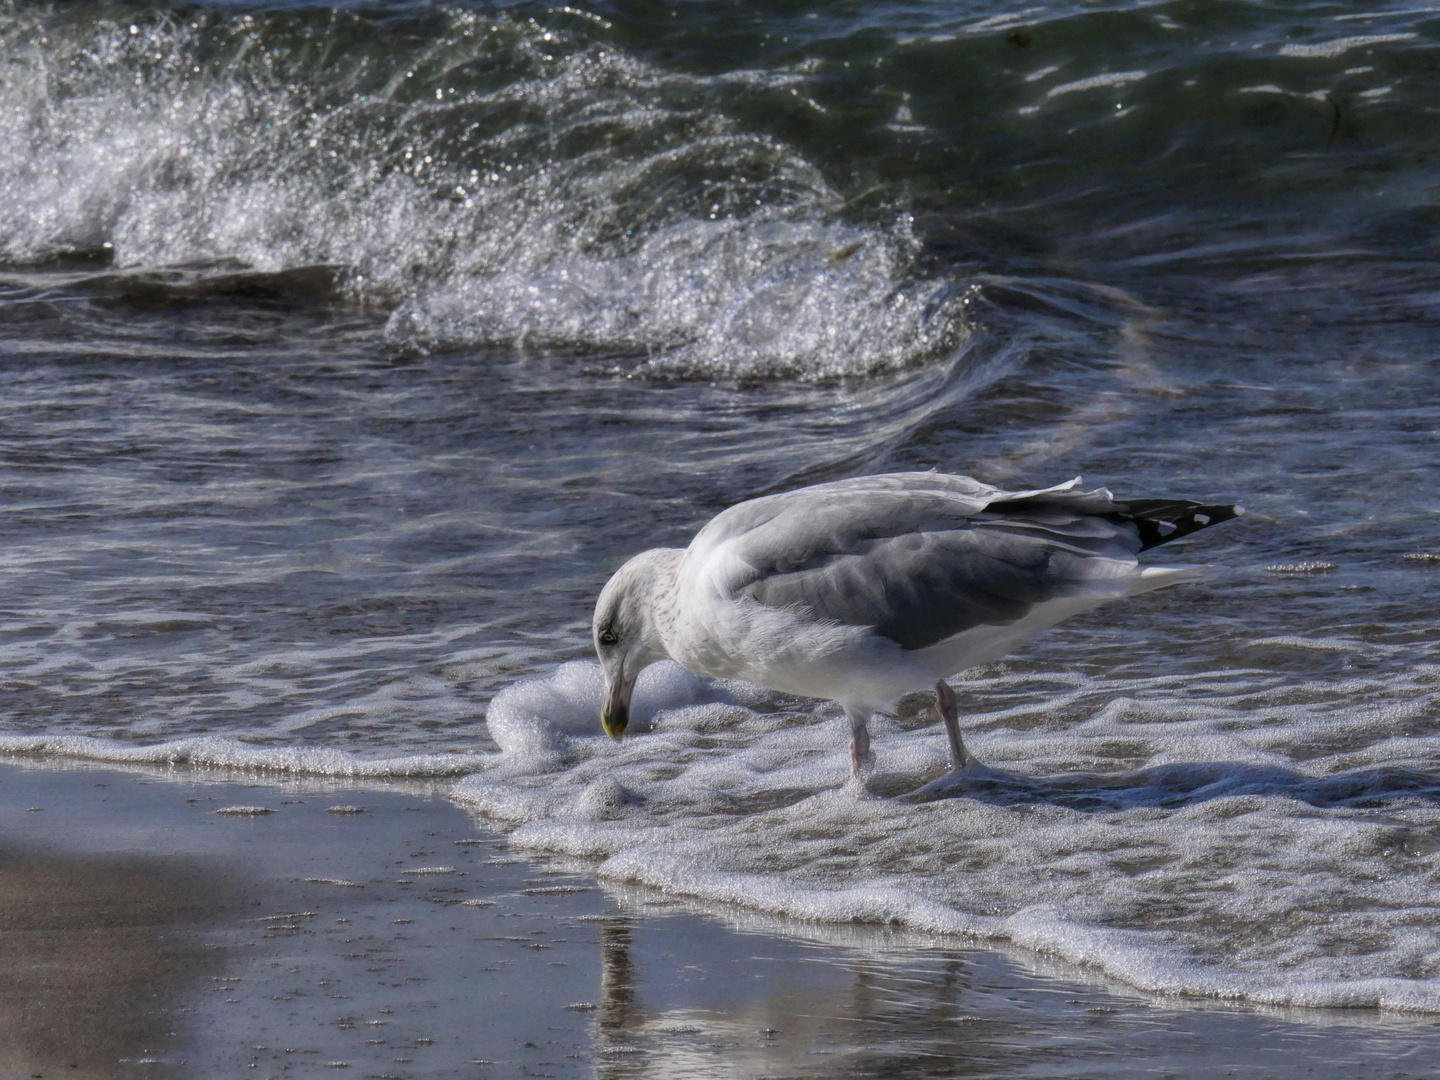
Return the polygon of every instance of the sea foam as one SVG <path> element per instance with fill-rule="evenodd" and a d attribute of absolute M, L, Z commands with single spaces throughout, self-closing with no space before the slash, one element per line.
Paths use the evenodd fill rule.
<path fill-rule="evenodd" d="M 428 778 L 464 775 L 493 762 L 494 754 L 420 754 L 370 758 L 323 746 L 260 746 L 223 736 L 200 736 L 174 739 L 144 746 L 121 740 L 77 735 L 0 735 L 0 753 L 118 763 L 203 766 L 332 777 L 369 778 Z"/>
<path fill-rule="evenodd" d="M 1013 943 L 1091 968 L 1147 991 L 1279 1004 L 1440 1011 L 1440 934 L 1433 912 L 1440 846 L 1440 784 L 1415 765 L 1440 750 L 1438 738 L 1389 739 L 1393 708 L 1353 709 L 1344 742 L 1365 732 L 1372 742 L 1362 758 L 1346 751 L 1298 762 L 1284 747 L 1314 729 L 1327 705 L 1272 706 L 1260 723 L 1243 695 L 1212 692 L 1203 704 L 1184 700 L 1176 680 L 1141 680 L 1078 723 L 1044 722 L 1042 705 L 1031 716 L 971 714 L 965 738 L 984 767 L 964 781 L 932 784 L 917 802 L 902 794 L 945 774 L 944 738 L 918 701 L 903 720 L 876 719 L 876 766 L 867 788 L 848 782 L 848 728 L 837 710 L 712 687 L 665 670 L 650 688 L 643 708 L 650 724 L 616 745 L 593 730 L 601 689 L 598 667 L 579 661 L 498 698 L 502 760 L 458 782 L 453 797 L 488 817 L 512 823 L 515 847 L 599 859 L 599 876 L 809 921 L 886 923 L 922 931 Z M 1210 690 L 1233 689 L 1241 672 L 1186 680 Z M 1003 673 L 978 680 L 990 692 L 1010 677 Z M 1096 768 L 1119 753 L 1128 765 Z"/>

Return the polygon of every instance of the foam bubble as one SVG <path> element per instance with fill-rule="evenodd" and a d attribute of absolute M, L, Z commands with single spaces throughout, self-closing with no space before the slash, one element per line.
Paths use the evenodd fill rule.
<path fill-rule="evenodd" d="M 596 736 L 599 731 L 599 715 L 604 689 L 603 672 L 594 661 L 573 661 L 561 665 L 546 679 L 523 680 L 503 689 L 491 702 L 485 719 L 489 733 L 510 760 L 506 763 L 512 771 L 542 771 L 555 767 L 579 750 L 572 736 Z M 661 712 L 705 701 L 730 702 L 725 683 L 705 680 L 669 660 L 646 667 L 637 680 L 632 697 L 628 731 L 630 737 L 649 731 Z"/>

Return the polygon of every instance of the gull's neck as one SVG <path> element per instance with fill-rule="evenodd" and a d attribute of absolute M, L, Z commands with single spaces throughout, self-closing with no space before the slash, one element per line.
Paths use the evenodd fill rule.
<path fill-rule="evenodd" d="M 684 549 L 663 548 L 648 550 L 632 560 L 634 574 L 629 588 L 643 613 L 647 651 L 657 659 L 672 657 L 667 643 L 675 639 L 676 623 L 679 614 L 677 576 Z"/>

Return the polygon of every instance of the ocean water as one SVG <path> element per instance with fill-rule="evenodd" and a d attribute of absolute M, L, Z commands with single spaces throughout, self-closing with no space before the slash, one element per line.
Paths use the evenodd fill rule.
<path fill-rule="evenodd" d="M 1155 992 L 1267 1003 L 1440 1012 L 1440 467 L 1439 276 L 1440 16 L 1418 4 L 1216 3 L 617 4 L 3 3 L 0 26 L 0 749 L 26 755 L 227 765 L 341 776 L 446 778 L 456 801 L 508 829 L 514 848 L 590 858 L 600 877 L 815 922 L 865 921 L 1020 946 Z M 588 619 L 598 588 L 636 550 L 682 543 L 717 510 L 754 495 L 858 473 L 936 467 L 1007 485 L 1048 485 L 1080 474 L 1121 494 L 1243 502 L 1249 515 L 1177 544 L 1174 560 L 1214 565 L 1211 579 L 1071 619 L 1010 658 L 955 679 L 967 743 L 992 772 L 944 799 L 904 798 L 944 769 L 944 739 L 923 696 L 877 724 L 871 791 L 847 789 L 847 728 L 835 707 L 656 666 L 642 679 L 635 734 L 617 746 L 600 735 Z"/>

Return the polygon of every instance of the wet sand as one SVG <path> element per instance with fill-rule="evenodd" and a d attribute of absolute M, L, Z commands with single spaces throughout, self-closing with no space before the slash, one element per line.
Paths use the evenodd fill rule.
<path fill-rule="evenodd" d="M 445 784 L 372 785 L 176 769 L 122 769 L 0 761 L 0 963 L 10 975 L 0 995 L 0 1076 L 141 1077 L 746 1077 L 1422 1077 L 1440 1060 L 1440 1020 L 1363 1011 L 1269 1010 L 1152 998 L 1037 958 L 867 927 L 817 927 L 698 907 L 647 891 L 599 886 L 585 865 L 516 856 L 499 834 L 444 799 Z"/>
<path fill-rule="evenodd" d="M 100 1078 L 115 1075 L 117 1065 L 167 1053 L 177 1037 L 169 1014 L 174 1001 L 183 999 L 207 972 L 218 971 L 223 960 L 203 945 L 197 932 L 232 915 L 235 887 L 223 877 L 184 860 L 134 856 L 68 856 L 32 849 L 2 848 L 0 852 L 0 1018 L 0 1076 Z"/>

